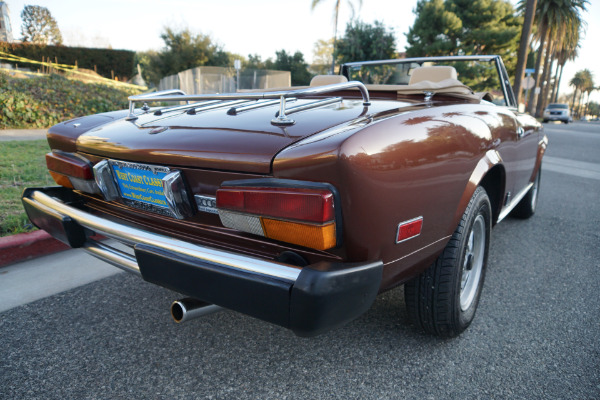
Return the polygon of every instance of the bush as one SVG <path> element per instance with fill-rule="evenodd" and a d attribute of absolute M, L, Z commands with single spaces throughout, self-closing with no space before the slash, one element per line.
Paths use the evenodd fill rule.
<path fill-rule="evenodd" d="M 133 88 L 120 88 L 100 83 L 85 83 L 68 79 L 56 74 L 46 76 L 30 78 L 13 78 L 6 74 L 0 72 L 0 129 L 17 128 L 45 128 L 62 121 L 85 115 L 128 108 L 128 102 L 127 97 L 134 94 L 139 94 L 140 90 Z"/>

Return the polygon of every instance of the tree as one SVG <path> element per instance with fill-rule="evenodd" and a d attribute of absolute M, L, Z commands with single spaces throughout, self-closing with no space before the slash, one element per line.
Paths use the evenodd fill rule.
<path fill-rule="evenodd" d="M 550 80 L 550 75 L 549 71 L 553 60 L 562 47 L 566 37 L 573 34 L 574 31 L 579 31 L 582 22 L 580 13 L 586 9 L 587 0 L 538 0 L 535 16 L 535 23 L 539 33 L 537 37 L 539 41 L 535 71 L 534 76 L 535 86 L 540 88 L 535 113 L 536 117 L 540 115 L 546 101 L 548 92 L 546 82 Z M 534 99 L 535 91 L 531 91 L 528 104 L 528 111 L 533 114 Z M 545 62 L 542 68 L 542 58 Z"/>
<path fill-rule="evenodd" d="M 58 45 L 62 44 L 62 36 L 55 19 L 52 16 L 49 10 L 44 7 L 32 5 L 26 5 L 21 13 L 21 17 L 23 21 L 21 29 L 22 41 L 25 42 L 31 42 L 35 44 L 49 44 Z"/>
<path fill-rule="evenodd" d="M 210 36 L 201 34 L 194 34 L 187 28 L 180 31 L 176 31 L 170 28 L 165 28 L 161 36 L 165 43 L 165 47 L 158 55 L 159 70 L 163 76 L 171 75 L 195 67 L 208 65 L 215 66 L 228 66 L 230 61 L 228 53 L 223 50 L 220 45 L 213 43 Z"/>
<path fill-rule="evenodd" d="M 341 0 L 335 0 L 334 11 L 333 18 L 334 16 L 334 24 L 333 47 L 333 53 L 335 53 L 336 46 L 338 25 L 339 17 L 339 13 L 341 2 Z M 347 2 L 350 7 L 352 11 L 352 18 L 354 18 L 355 10 L 352 0 L 347 0 Z M 324 0 L 312 0 L 311 10 L 314 10 L 316 6 Z M 335 64 L 335 57 L 333 57 L 331 67 L 331 74 L 334 74 Z M 359 8 L 362 6 L 362 0 L 358 0 Z"/>
<path fill-rule="evenodd" d="M 414 23 L 406 35 L 409 46 L 406 49 L 407 56 L 412 57 L 430 56 L 451 55 L 456 55 L 459 48 L 459 43 L 458 38 L 462 30 L 462 21 L 455 13 L 447 9 L 444 0 L 419 0 L 413 12 L 416 16 Z"/>
<path fill-rule="evenodd" d="M 581 111 L 583 96 L 586 93 L 588 93 L 588 101 L 590 93 L 594 90 L 594 86 L 593 75 L 588 69 L 577 71 L 574 76 L 570 81 L 570 85 L 575 87 L 572 100 L 571 109 L 575 114 L 579 118 L 582 114 L 582 109 Z M 577 94 L 579 91 L 579 97 L 577 98 Z M 577 106 L 575 103 L 576 99 L 577 101 Z"/>
<path fill-rule="evenodd" d="M 422 56 L 488 54 L 497 54 L 502 56 L 509 73 L 514 72 L 516 61 L 514 56 L 517 51 L 517 43 L 522 22 L 509 1 L 500 0 L 419 0 L 414 11 L 416 18 L 407 35 L 408 46 L 407 51 L 407 56 Z"/>
<path fill-rule="evenodd" d="M 519 43 L 519 49 L 516 69 L 515 74 L 514 86 L 513 87 L 517 103 L 520 105 L 522 89 L 522 82 L 524 75 L 529 49 L 531 33 L 532 29 L 537 2 L 537 0 L 521 0 L 519 3 L 519 10 L 524 14 L 524 20 Z"/>
<path fill-rule="evenodd" d="M 376 21 L 373 25 L 359 21 L 355 21 L 347 24 L 345 35 L 338 41 L 334 54 L 335 59 L 340 63 L 356 61 L 377 60 L 394 58 L 396 54 L 394 32 L 387 30 L 383 23 Z"/>
<path fill-rule="evenodd" d="M 274 62 L 269 59 L 265 63 L 265 68 L 292 72 L 291 73 L 291 82 L 293 86 L 309 85 L 312 75 L 308 70 L 308 63 L 305 62 L 303 54 L 300 51 L 296 51 L 293 55 L 288 53 L 284 50 L 276 51 L 276 58 Z"/>

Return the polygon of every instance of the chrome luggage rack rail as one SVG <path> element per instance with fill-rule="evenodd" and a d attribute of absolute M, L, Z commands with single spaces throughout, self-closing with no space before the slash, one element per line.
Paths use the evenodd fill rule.
<path fill-rule="evenodd" d="M 357 88 L 361 93 L 363 100 L 363 105 L 370 106 L 370 99 L 368 91 L 362 83 L 357 81 L 349 82 L 285 91 L 241 93 L 209 94 L 186 95 L 182 90 L 167 90 L 148 94 L 138 95 L 128 97 L 129 103 L 129 113 L 126 120 L 136 120 L 141 113 L 135 114 L 135 103 L 143 101 L 145 105 L 141 108 L 144 114 L 151 110 L 145 102 L 158 101 L 186 101 L 185 105 L 161 108 L 153 111 L 155 115 L 161 115 L 167 112 L 186 110 L 191 114 L 202 110 L 218 108 L 222 106 L 228 106 L 239 105 L 229 109 L 227 113 L 231 115 L 246 111 L 279 103 L 279 110 L 271 121 L 273 125 L 284 126 L 292 125 L 296 122 L 285 114 L 297 112 L 334 103 L 342 100 L 342 96 L 318 100 L 304 105 L 286 108 L 286 103 L 294 101 L 298 98 L 316 95 L 353 88 Z"/>

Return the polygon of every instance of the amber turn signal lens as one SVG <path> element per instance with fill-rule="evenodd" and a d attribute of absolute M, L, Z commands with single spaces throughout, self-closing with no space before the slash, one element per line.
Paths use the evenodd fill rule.
<path fill-rule="evenodd" d="M 52 171 L 48 171 L 56 183 L 61 186 L 73 189 L 73 186 L 68 176 Z"/>
<path fill-rule="evenodd" d="M 275 220 L 266 218 L 262 218 L 265 236 L 269 238 L 299 245 L 308 247 L 319 250 L 326 250 L 336 246 L 336 240 L 335 223 L 331 223 L 323 225 L 312 225 L 294 222 Z"/>

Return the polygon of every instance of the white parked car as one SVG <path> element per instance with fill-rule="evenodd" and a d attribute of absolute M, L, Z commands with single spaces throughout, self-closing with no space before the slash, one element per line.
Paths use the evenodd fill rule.
<path fill-rule="evenodd" d="M 543 122 L 545 123 L 549 121 L 561 121 L 564 123 L 569 123 L 572 119 L 571 120 L 570 110 L 568 104 L 560 103 L 551 103 L 545 108 L 543 115 Z"/>

